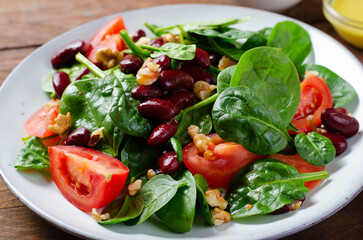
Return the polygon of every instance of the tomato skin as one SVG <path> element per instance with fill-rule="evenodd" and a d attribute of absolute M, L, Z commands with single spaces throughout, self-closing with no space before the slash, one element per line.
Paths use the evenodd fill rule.
<path fill-rule="evenodd" d="M 301 84 L 301 97 L 298 109 L 291 123 L 298 128 L 297 133 L 306 132 L 310 131 L 312 128 L 307 120 L 308 115 L 313 115 L 313 119 L 315 126 L 319 126 L 321 123 L 321 114 L 324 109 L 333 107 L 333 100 L 332 95 L 329 88 L 326 84 L 324 80 L 312 74 L 310 74 Z M 289 131 L 290 134 L 294 132 Z"/>
<path fill-rule="evenodd" d="M 323 171 L 325 170 L 325 166 L 321 167 L 315 166 L 310 164 L 304 160 L 301 156 L 296 153 L 295 155 L 290 155 L 274 154 L 267 157 L 279 160 L 290 165 L 294 167 L 301 173 L 309 173 Z M 309 181 L 304 183 L 305 187 L 309 188 L 309 192 L 310 191 L 316 187 L 321 181 L 322 180 L 317 180 L 313 181 Z"/>
<path fill-rule="evenodd" d="M 53 179 L 59 190 L 68 201 L 78 208 L 84 211 L 89 211 L 93 208 L 100 208 L 109 204 L 120 194 L 125 184 L 129 169 L 125 167 L 121 161 L 109 155 L 93 149 L 75 146 L 63 146 L 48 147 L 50 159 L 50 167 Z"/>
<path fill-rule="evenodd" d="M 183 150 L 183 162 L 188 169 L 193 175 L 200 174 L 204 176 L 209 184 L 216 186 L 227 187 L 236 173 L 250 162 L 263 157 L 252 153 L 247 150 L 241 145 L 231 142 L 225 142 L 215 133 L 208 135 L 216 146 L 213 150 L 217 157 L 215 160 L 208 160 L 203 157 L 193 142 L 187 145 Z"/>
<path fill-rule="evenodd" d="M 126 29 L 123 19 L 121 15 L 119 15 L 111 20 L 98 30 L 98 32 L 91 38 L 90 42 L 91 46 L 86 53 L 86 57 L 92 62 L 96 63 L 96 58 L 95 58 L 97 50 L 101 48 L 105 48 L 116 49 L 120 51 L 126 48 L 126 46 L 123 41 L 119 32 L 122 30 Z"/>
<path fill-rule="evenodd" d="M 59 100 L 52 100 L 48 102 L 42 107 L 38 110 L 29 118 L 25 124 L 24 129 L 27 134 L 41 138 L 46 138 L 55 134 L 48 129 L 48 125 L 55 125 L 55 119 L 59 113 Z M 46 146 L 51 146 L 55 145 L 60 142 L 61 137 L 55 137 L 48 140 L 44 140 L 43 143 Z"/>

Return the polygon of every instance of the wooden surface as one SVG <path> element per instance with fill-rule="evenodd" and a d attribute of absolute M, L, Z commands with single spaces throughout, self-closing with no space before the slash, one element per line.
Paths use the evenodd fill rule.
<path fill-rule="evenodd" d="M 82 0 L 77 1 L 71 0 L 52 1 L 48 0 L 0 0 L 0 57 L 1 61 L 0 68 L 0 85 L 13 68 L 25 57 L 38 47 L 49 40 L 66 31 L 89 21 L 118 12 L 158 5 L 182 3 L 208 3 L 238 5 L 238 0 L 201 0 L 197 1 L 161 0 L 148 1 L 144 0 L 133 1 L 125 0 Z M 26 207 L 9 191 L 4 183 L 0 179 L 0 239 L 79 239 L 56 228 L 45 221 Z M 363 239 L 363 210 L 362 206 L 363 194 L 360 194 L 347 206 L 326 220 L 308 229 L 285 238 L 290 240 L 301 239 L 343 239 L 348 240 Z M 363 63 L 363 51 L 350 46 L 342 41 L 322 15 L 321 0 L 303 0 L 300 4 L 285 12 L 283 14 L 300 20 L 320 29 L 335 38 L 342 43 Z"/>

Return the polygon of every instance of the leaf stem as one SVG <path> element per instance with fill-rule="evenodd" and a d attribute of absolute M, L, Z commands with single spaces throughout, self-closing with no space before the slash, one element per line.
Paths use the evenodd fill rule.
<path fill-rule="evenodd" d="M 160 51 L 167 52 L 168 50 L 163 49 L 148 45 L 142 44 L 140 44 L 140 46 L 142 49 L 146 49 L 154 51 Z"/>
<path fill-rule="evenodd" d="M 155 28 L 156 27 L 154 27 L 148 23 L 146 22 L 145 21 L 144 26 L 146 26 L 154 35 L 159 36 L 161 35 L 157 34 L 156 35 Z"/>
<path fill-rule="evenodd" d="M 81 53 L 77 53 L 75 57 L 77 61 L 83 64 L 98 77 L 101 78 L 105 78 L 106 74 L 94 64 L 83 55 Z"/>
<path fill-rule="evenodd" d="M 133 54 L 138 56 L 142 58 L 145 58 L 150 56 L 150 52 L 146 50 L 144 50 L 136 45 L 132 40 L 126 31 L 127 30 L 121 30 L 120 33 L 121 36 L 127 46 L 133 53 Z"/>
<path fill-rule="evenodd" d="M 319 171 L 321 172 L 304 173 L 300 174 L 302 175 L 300 179 L 304 180 L 305 181 L 303 182 L 316 180 L 328 178 L 329 177 L 329 173 L 326 171 Z"/>
<path fill-rule="evenodd" d="M 215 94 L 197 103 L 192 106 L 181 111 L 178 115 L 178 116 L 180 115 L 181 116 L 188 112 L 201 108 L 207 105 L 208 105 L 216 100 L 219 94 L 217 93 L 215 93 Z"/>

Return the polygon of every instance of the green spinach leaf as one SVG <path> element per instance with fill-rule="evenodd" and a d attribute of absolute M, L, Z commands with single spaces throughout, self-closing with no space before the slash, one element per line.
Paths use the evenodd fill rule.
<path fill-rule="evenodd" d="M 300 83 L 297 71 L 290 59 L 283 53 L 277 49 L 268 47 L 259 47 L 247 51 L 241 58 L 234 72 L 230 85 L 231 87 L 236 86 L 244 86 L 248 87 L 271 108 L 279 113 L 283 126 L 286 127 L 291 121 L 299 105 L 300 99 Z"/>
<path fill-rule="evenodd" d="M 49 162 L 48 147 L 44 146 L 40 138 L 33 136 L 26 141 L 26 142 L 20 150 L 16 158 L 15 166 L 13 166 L 19 170 L 40 169 L 44 169 L 50 167 Z"/>
<path fill-rule="evenodd" d="M 172 230 L 176 232 L 187 232 L 191 230 L 194 218 L 195 213 L 196 199 L 196 185 L 193 176 L 189 171 L 185 171 L 179 180 L 187 183 L 187 185 L 179 189 L 173 198 L 156 213 L 157 216 Z"/>
<path fill-rule="evenodd" d="M 183 150 L 181 145 L 179 141 L 174 137 L 171 137 L 170 142 L 171 140 L 171 144 L 173 149 L 176 154 L 179 161 L 180 162 L 184 161 L 183 160 L 182 150 Z"/>
<path fill-rule="evenodd" d="M 231 42 L 236 41 L 240 39 L 246 39 L 250 37 L 255 34 L 254 32 L 250 31 L 243 31 L 238 29 L 230 28 L 226 28 L 214 29 L 209 28 L 205 29 L 198 29 L 188 31 L 194 35 L 198 35 L 206 37 L 219 38 L 224 40 L 225 41 Z"/>
<path fill-rule="evenodd" d="M 160 56 L 165 55 L 173 59 L 185 61 L 187 60 L 191 60 L 194 58 L 196 49 L 196 45 L 192 44 L 191 45 L 187 45 L 176 43 L 165 43 L 159 48 L 147 45 L 141 45 L 142 48 L 151 50 L 154 52 L 150 55 L 153 59 Z"/>
<path fill-rule="evenodd" d="M 319 65 L 311 64 L 304 64 L 299 70 L 301 76 L 304 76 L 306 71 L 314 71 L 318 73 L 317 76 L 324 79 L 330 90 L 332 94 L 333 98 L 334 106 L 335 108 L 342 107 L 346 105 L 357 97 L 357 94 L 354 88 L 348 82 L 332 71 L 325 67 Z"/>
<path fill-rule="evenodd" d="M 219 94 L 225 90 L 225 89 L 230 87 L 230 83 L 232 79 L 234 72 L 237 66 L 238 65 L 233 65 L 235 66 L 231 66 L 225 69 L 218 75 L 217 80 L 217 93 L 219 93 Z"/>
<path fill-rule="evenodd" d="M 300 133 L 296 136 L 294 140 L 297 152 L 305 161 L 315 166 L 319 166 L 320 167 L 325 165 L 332 161 L 335 158 L 336 152 L 335 148 L 330 139 L 315 132 L 309 132 L 308 134 Z"/>
<path fill-rule="evenodd" d="M 254 163 L 250 166 L 250 171 L 243 177 L 243 185 L 235 190 L 227 199 L 229 203 L 229 208 L 232 219 L 241 218 L 250 216 L 270 213 L 294 201 L 305 197 L 309 190 L 304 186 L 304 182 L 326 178 L 329 176 L 328 172 L 300 173 L 293 167 L 277 160 L 268 158 Z"/>
<path fill-rule="evenodd" d="M 299 68 L 303 62 L 305 58 L 309 55 L 312 50 L 312 46 L 311 42 L 310 37 L 306 30 L 299 25 L 293 22 L 289 21 L 283 21 L 285 22 L 280 22 L 275 25 L 270 34 L 267 44 L 267 46 L 279 48 L 290 58 L 297 68 Z"/>
<path fill-rule="evenodd" d="M 249 88 L 243 86 L 241 87 L 231 87 L 226 89 L 220 94 L 215 103 L 212 110 L 212 117 L 215 130 L 221 138 L 228 142 L 235 142 L 240 144 L 250 151 L 257 154 L 263 155 L 267 155 L 279 152 L 287 146 L 288 141 L 291 141 L 291 139 L 282 123 L 281 119 L 276 111 L 268 107 L 263 100 L 254 94 Z"/>
<path fill-rule="evenodd" d="M 211 225 L 213 225 L 212 221 L 212 217 L 211 215 L 209 206 L 206 200 L 205 193 L 207 190 L 208 185 L 206 180 L 202 175 L 198 174 L 194 175 L 194 176 L 197 192 L 197 200 L 199 204 L 199 210 L 201 214 L 205 221 Z"/>

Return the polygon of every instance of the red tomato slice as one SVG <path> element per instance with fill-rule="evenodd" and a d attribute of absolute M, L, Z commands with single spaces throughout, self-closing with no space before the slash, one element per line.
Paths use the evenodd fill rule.
<path fill-rule="evenodd" d="M 60 191 L 68 201 L 78 208 L 84 211 L 89 211 L 93 208 L 99 208 L 107 205 L 113 201 L 121 192 L 124 186 L 129 170 L 121 161 L 97 150 L 75 146 L 56 146 L 49 148 L 50 164 L 51 172 L 55 183 Z"/>
<path fill-rule="evenodd" d="M 126 29 L 123 19 L 121 15 L 120 15 L 111 20 L 98 30 L 98 32 L 91 38 L 90 42 L 91 46 L 87 52 L 86 57 L 93 62 L 96 63 L 95 55 L 98 49 L 106 47 L 112 49 L 116 49 L 120 51 L 126 48 L 126 46 L 123 41 L 119 33 L 122 30 Z"/>
<path fill-rule="evenodd" d="M 309 132 L 312 128 L 307 119 L 308 115 L 313 115 L 313 120 L 316 126 L 319 126 L 321 123 L 321 114 L 324 109 L 333 107 L 333 100 L 332 95 L 329 88 L 326 84 L 324 80 L 312 74 L 310 74 L 301 84 L 301 97 L 299 106 L 297 111 L 291 123 L 298 128 L 298 133 L 303 132 Z"/>
<path fill-rule="evenodd" d="M 218 186 L 227 187 L 236 173 L 245 166 L 252 161 L 262 157 L 262 156 L 252 153 L 247 150 L 241 145 L 231 142 L 225 142 L 215 133 L 208 135 L 216 146 L 213 150 L 216 156 L 216 160 L 209 160 L 205 159 L 193 142 L 187 145 L 183 150 L 183 162 L 192 174 L 201 174 L 207 179 L 208 184 Z"/>
<path fill-rule="evenodd" d="M 41 138 L 46 138 L 55 134 L 48 129 L 48 125 L 55 125 L 55 119 L 59 113 L 59 100 L 52 100 L 47 103 L 30 117 L 25 124 L 24 129 L 29 135 L 34 136 Z M 60 141 L 60 137 L 56 137 L 43 141 L 43 145 L 50 146 L 56 145 Z"/>
<path fill-rule="evenodd" d="M 315 166 L 308 163 L 299 156 L 298 154 L 292 155 L 273 154 L 267 157 L 279 160 L 290 165 L 294 167 L 301 173 L 309 173 L 323 171 L 325 170 L 325 166 L 321 167 Z M 310 191 L 316 187 L 320 182 L 322 180 L 317 180 L 313 181 L 305 182 L 305 187 L 308 187 Z"/>

